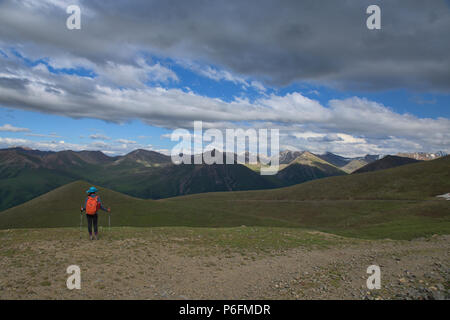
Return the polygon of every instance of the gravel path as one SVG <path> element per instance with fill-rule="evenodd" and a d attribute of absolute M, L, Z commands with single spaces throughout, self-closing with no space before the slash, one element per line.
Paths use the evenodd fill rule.
<path fill-rule="evenodd" d="M 194 247 L 184 244 L 181 237 L 161 240 L 136 238 L 92 241 L 84 240 L 28 240 L 14 241 L 14 232 L 1 231 L 2 245 L 0 259 L 0 299 L 314 299 L 449 299 L 450 259 L 450 236 L 438 236 L 410 241 L 367 241 L 361 240 L 343 241 L 338 236 L 322 235 L 334 239 L 337 244 L 327 248 L 301 247 L 263 253 L 233 249 L 223 250 L 206 246 Z M 82 290 L 67 290 L 66 285 L 66 267 L 73 264 L 81 267 Z M 367 275 L 366 270 L 369 265 L 378 265 L 381 269 L 381 290 L 368 290 L 366 286 Z"/>

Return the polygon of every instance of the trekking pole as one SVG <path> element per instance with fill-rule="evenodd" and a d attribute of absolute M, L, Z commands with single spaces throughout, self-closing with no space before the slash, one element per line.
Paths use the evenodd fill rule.
<path fill-rule="evenodd" d="M 82 222 L 83 212 L 83 208 L 81 205 L 80 210 L 80 241 L 82 238 Z"/>
<path fill-rule="evenodd" d="M 111 226 L 110 221 L 110 215 L 111 215 L 109 211 L 108 214 L 108 232 L 110 240 L 111 238 L 111 233 L 110 235 L 111 229 L 110 231 Z"/>
<path fill-rule="evenodd" d="M 79 236 L 81 240 L 82 234 L 82 212 L 80 212 L 80 229 Z"/>

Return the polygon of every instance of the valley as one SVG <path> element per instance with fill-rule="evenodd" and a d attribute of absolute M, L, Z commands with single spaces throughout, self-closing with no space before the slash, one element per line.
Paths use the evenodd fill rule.
<path fill-rule="evenodd" d="M 99 151 L 69 151 L 51 152 L 18 148 L 0 149 L 0 211 L 25 202 L 67 183 L 82 180 L 99 185 L 136 197 L 147 199 L 160 199 L 189 194 L 224 191 L 255 190 L 278 188 L 327 177 L 349 174 L 368 164 L 378 160 L 378 156 L 367 156 L 360 159 L 345 158 L 329 153 L 318 155 L 305 151 L 283 151 L 280 155 L 280 170 L 275 176 L 264 176 L 260 174 L 260 164 L 238 163 L 235 155 L 235 164 L 216 164 L 212 165 L 200 164 L 186 164 L 176 165 L 172 164 L 170 157 L 153 151 L 139 149 L 122 156 L 110 157 Z M 396 165 L 389 163 L 381 166 L 387 168 Z M 218 156 L 225 157 L 225 153 Z"/>
<path fill-rule="evenodd" d="M 80 180 L 70 182 L 12 208 L 0 212 L 0 299 L 276 299 L 449 299 L 449 265 L 450 203 L 440 196 L 450 189 L 450 156 L 430 161 L 422 161 L 376 171 L 325 177 L 286 187 L 257 190 L 198 193 L 156 200 L 135 197 L 97 185 L 104 204 L 112 208 L 111 214 L 99 213 L 100 241 L 88 240 L 84 218 L 81 231 L 79 207 L 91 182 Z M 73 263 L 81 267 L 82 289 L 70 291 L 66 287 L 66 268 Z M 367 290 L 367 267 L 374 264 L 380 266 L 382 274 L 382 289 Z M 108 216 L 112 226 L 108 228 Z"/>

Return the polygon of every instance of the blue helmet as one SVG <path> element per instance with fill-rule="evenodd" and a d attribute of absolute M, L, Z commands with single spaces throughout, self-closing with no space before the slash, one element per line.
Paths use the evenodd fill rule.
<path fill-rule="evenodd" d="M 98 189 L 92 186 L 93 187 L 91 187 L 85 192 L 88 194 L 94 193 L 98 191 Z"/>

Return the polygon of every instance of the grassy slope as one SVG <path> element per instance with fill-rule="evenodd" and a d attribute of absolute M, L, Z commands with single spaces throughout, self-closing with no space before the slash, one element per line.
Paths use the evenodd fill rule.
<path fill-rule="evenodd" d="M 39 167 L 26 167 L 10 165 L 0 165 L 0 211 L 7 209 L 25 202 L 70 182 L 82 180 L 101 185 L 135 197 L 157 199 L 177 196 L 183 194 L 190 194 L 208 191 L 249 190 L 273 188 L 281 185 L 280 181 L 275 181 L 260 175 L 241 165 L 219 166 L 211 166 L 179 165 L 181 166 L 155 164 L 153 165 L 138 163 L 129 160 L 114 164 L 102 165 L 86 163 L 77 158 L 80 162 L 75 166 L 68 160 L 62 164 L 55 164 L 56 169 L 50 169 Z M 59 155 L 60 159 L 65 155 Z"/>
<path fill-rule="evenodd" d="M 0 166 L 0 211 L 23 203 L 63 185 L 74 181 L 81 180 L 96 184 L 136 197 L 148 199 L 158 199 L 188 194 L 234 190 L 251 190 L 266 189 L 291 185 L 309 180 L 344 173 L 314 155 L 307 153 L 295 160 L 296 164 L 281 171 L 275 176 L 262 176 L 242 165 L 222 166 L 198 166 L 190 165 L 172 166 L 168 157 L 156 154 L 164 164 L 152 164 L 141 159 L 155 159 L 146 157 L 147 151 L 139 150 L 120 161 L 114 162 L 110 159 L 107 164 L 98 164 L 107 157 L 101 153 L 89 152 L 77 152 L 68 151 L 47 154 L 44 159 L 29 151 L 6 150 L 0 151 L 2 154 Z M 298 165 L 299 161 L 306 165 Z"/>
<path fill-rule="evenodd" d="M 0 211 L 21 204 L 58 187 L 78 179 L 79 177 L 66 173 L 55 170 L 27 168 L 14 170 L 14 169 L 8 168 L 8 176 L 1 177 L 0 182 Z"/>
<path fill-rule="evenodd" d="M 450 191 L 450 157 L 432 161 L 408 165 L 383 171 L 322 179 L 286 188 L 260 191 L 228 192 L 201 194 L 155 201 L 137 199 L 106 189 L 100 189 L 103 202 L 113 208 L 112 221 L 113 226 L 188 226 L 207 227 L 260 226 L 309 228 L 342 235 L 365 238 L 385 238 L 406 239 L 433 234 L 450 234 L 450 203 L 444 200 L 434 200 L 435 195 Z M 84 191 L 89 185 L 84 182 L 75 182 L 64 186 L 24 204 L 0 213 L 0 228 L 37 227 L 76 227 L 79 223 L 79 207 L 84 198 Z M 101 213 L 100 225 L 107 225 L 106 214 Z"/>
<path fill-rule="evenodd" d="M 287 226 L 288 222 L 278 223 L 269 218 L 259 218 L 247 217 L 238 213 L 234 214 L 219 206 L 214 201 L 210 202 L 206 200 L 181 202 L 159 200 L 159 201 L 134 198 L 108 189 L 98 187 L 101 191 L 99 193 L 105 205 L 113 208 L 112 219 L 115 226 L 121 225 L 136 226 L 211 226 L 215 227 L 238 226 L 243 224 L 272 226 L 273 225 Z M 77 181 L 58 188 L 23 204 L 0 213 L 0 228 L 37 227 L 73 227 L 79 225 L 79 208 L 85 198 L 85 191 L 91 185 L 82 181 Z M 100 211 L 100 224 L 107 225 L 107 213 Z"/>
<path fill-rule="evenodd" d="M 234 199 L 297 200 L 351 200 L 355 199 L 368 200 L 423 200 L 433 198 L 437 195 L 450 192 L 450 155 L 436 160 L 411 164 L 375 172 L 324 178 L 284 188 L 269 190 L 245 191 L 232 194 Z M 228 198 L 224 192 L 207 196 L 217 198 Z M 204 197 L 207 195 L 192 195 L 187 197 Z M 180 201 L 186 197 L 180 197 Z"/>
<path fill-rule="evenodd" d="M 93 178 L 94 182 L 115 190 L 131 195 L 143 198 L 151 198 L 156 199 L 177 196 L 181 194 L 188 194 L 199 193 L 207 191 L 227 191 L 230 187 L 234 190 L 243 190 L 264 189 L 276 186 L 271 181 L 241 165 L 183 165 L 177 166 L 171 165 L 161 166 L 162 167 L 141 169 L 125 168 L 108 168 L 108 171 L 98 171 Z"/>
<path fill-rule="evenodd" d="M 363 167 L 368 164 L 366 161 L 362 160 L 353 160 L 341 168 L 344 172 L 349 173 L 349 174 Z"/>
<path fill-rule="evenodd" d="M 283 181 L 285 186 L 293 185 L 326 177 L 339 175 L 343 175 L 345 173 L 340 170 L 330 166 L 325 165 L 323 170 L 321 167 L 321 163 L 315 166 L 307 165 L 299 163 L 293 163 L 288 166 L 279 172 L 276 176 L 279 180 Z"/>

